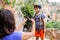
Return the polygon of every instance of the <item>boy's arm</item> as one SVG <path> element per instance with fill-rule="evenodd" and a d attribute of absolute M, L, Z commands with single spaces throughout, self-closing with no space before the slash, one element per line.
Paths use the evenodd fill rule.
<path fill-rule="evenodd" d="M 40 15 L 42 16 L 44 24 L 44 31 L 46 27 L 46 19 L 44 18 L 46 18 L 44 14 Z"/>
<path fill-rule="evenodd" d="M 47 20 L 43 19 L 44 23 L 44 31 L 46 27 L 46 21 Z"/>
<path fill-rule="evenodd" d="M 23 32 L 22 36 L 22 40 L 26 40 L 29 39 L 29 38 L 34 36 L 35 28 L 35 22 L 32 18 L 32 31 L 30 32 Z"/>
<path fill-rule="evenodd" d="M 43 17 L 44 27 L 44 32 L 46 29 L 46 18 L 44 14 L 43 13 Z"/>

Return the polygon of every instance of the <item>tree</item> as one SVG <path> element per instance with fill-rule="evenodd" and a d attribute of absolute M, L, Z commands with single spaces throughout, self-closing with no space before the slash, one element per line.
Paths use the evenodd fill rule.
<path fill-rule="evenodd" d="M 33 3 L 34 5 L 34 0 L 26 0 L 24 3 L 24 7 L 21 7 L 21 10 L 24 16 L 27 17 L 29 17 L 27 19 L 29 20 L 27 20 L 25 25 L 23 26 L 25 27 L 29 30 L 27 31 L 31 31 L 32 27 L 32 25 L 31 20 L 28 19 L 29 18 L 32 18 L 34 14 L 34 10 Z"/>

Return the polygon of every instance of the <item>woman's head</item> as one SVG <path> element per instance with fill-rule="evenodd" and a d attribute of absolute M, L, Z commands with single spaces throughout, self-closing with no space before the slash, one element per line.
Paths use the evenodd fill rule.
<path fill-rule="evenodd" d="M 0 38 L 1 38 L 14 32 L 15 28 L 15 21 L 14 16 L 11 11 L 10 11 L 6 9 L 2 9 L 4 10 L 0 10 Z"/>

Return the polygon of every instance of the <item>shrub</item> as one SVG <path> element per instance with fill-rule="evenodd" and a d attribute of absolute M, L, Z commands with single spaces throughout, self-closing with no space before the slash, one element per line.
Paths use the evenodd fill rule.
<path fill-rule="evenodd" d="M 46 23 L 46 28 L 56 28 L 60 29 L 60 21 L 54 21 Z"/>
<path fill-rule="evenodd" d="M 32 7 L 28 5 L 29 6 L 23 7 L 22 6 L 21 10 L 24 16 L 29 16 L 27 17 L 32 18 L 34 14 L 34 10 L 33 7 Z"/>

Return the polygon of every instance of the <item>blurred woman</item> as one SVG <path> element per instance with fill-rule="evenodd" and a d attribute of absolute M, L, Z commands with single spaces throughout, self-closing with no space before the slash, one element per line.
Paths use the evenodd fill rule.
<path fill-rule="evenodd" d="M 16 29 L 15 24 L 15 19 L 13 14 L 10 10 L 4 9 L 2 10 L 0 10 L 0 40 L 27 40 L 29 38 L 34 36 L 34 32 L 35 28 L 34 29 L 35 25 L 35 21 L 32 19 L 31 18 L 32 24 L 32 28 L 31 32 L 27 32 L 17 31 L 15 33 L 15 27 Z"/>

